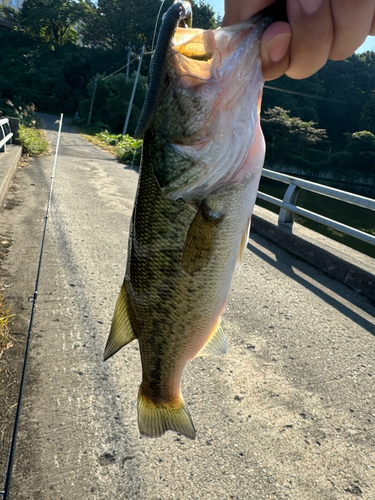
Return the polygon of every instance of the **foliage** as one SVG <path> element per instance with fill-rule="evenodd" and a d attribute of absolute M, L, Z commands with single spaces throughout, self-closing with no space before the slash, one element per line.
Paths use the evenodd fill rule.
<path fill-rule="evenodd" d="M 135 139 L 129 135 L 117 134 L 113 134 L 108 131 L 104 123 L 96 123 L 88 126 L 81 120 L 73 119 L 70 123 L 71 127 L 88 141 L 94 144 L 100 148 L 116 156 L 119 161 L 123 163 L 130 163 L 139 166 L 143 141 Z"/>
<path fill-rule="evenodd" d="M 315 123 L 311 121 L 305 122 L 299 118 L 290 116 L 290 112 L 278 107 L 265 111 L 262 120 L 262 126 L 268 148 L 267 161 L 275 163 L 290 164 L 298 164 L 301 166 L 309 166 L 314 162 L 320 166 L 322 161 L 324 162 L 327 157 L 328 144 L 326 130 L 315 128 Z"/>
<path fill-rule="evenodd" d="M 29 127 L 25 125 L 21 125 L 19 129 L 19 134 L 20 142 L 22 146 L 23 154 L 30 156 L 38 156 L 46 154 L 49 150 L 49 143 L 44 135 L 43 131 L 36 129 L 35 126 Z"/>
<path fill-rule="evenodd" d="M 328 166 L 336 170 L 340 170 L 348 172 L 354 169 L 358 172 L 370 174 L 370 173 L 375 174 L 375 137 L 370 131 L 360 131 L 352 134 L 345 134 L 346 142 L 345 149 L 332 154 L 329 159 Z"/>
<path fill-rule="evenodd" d="M 215 29 L 220 26 L 221 20 L 218 15 L 214 12 L 212 7 L 209 3 L 204 0 L 191 0 L 193 15 L 193 27 L 204 29 Z"/>
<path fill-rule="evenodd" d="M 4 351 L 12 347 L 12 343 L 9 337 L 9 333 L 8 324 L 9 320 L 15 315 L 11 315 L 9 308 L 5 308 L 1 294 L 0 295 L 0 358 Z"/>
<path fill-rule="evenodd" d="M 0 101 L 0 115 L 4 114 L 4 116 L 18 118 L 20 125 L 25 125 L 30 127 L 35 125 L 36 121 L 35 112 L 35 108 L 34 104 L 24 106 L 24 107 L 20 106 L 16 106 L 11 100 L 7 100 L 2 103 Z"/>
<path fill-rule="evenodd" d="M 26 105 L 25 107 L 17 106 L 9 100 L 0 102 L 0 116 L 3 114 L 8 117 L 14 117 L 19 119 L 20 126 L 19 129 L 19 137 L 21 145 L 22 145 L 23 153 L 30 156 L 38 156 L 47 153 L 49 149 L 49 143 L 42 131 L 35 128 L 37 120 L 35 113 L 35 105 Z"/>
<path fill-rule="evenodd" d="M 123 163 L 134 163 L 139 166 L 141 156 L 142 146 L 143 141 L 135 139 L 127 134 L 125 135 L 120 134 L 118 135 L 111 134 L 105 131 L 95 135 L 105 144 L 108 144 L 116 147 L 116 154 L 118 159 Z"/>
<path fill-rule="evenodd" d="M 161 3 L 154 0 L 98 0 L 86 22 L 84 29 L 84 43 L 96 46 L 104 46 L 121 50 L 128 46 L 132 47 L 134 51 L 139 52 L 144 43 L 147 51 L 151 50 L 156 22 Z M 200 28 L 216 28 L 218 20 L 211 6 L 203 0 L 196 2 L 192 0 L 193 12 L 193 25 Z M 172 4 L 174 0 L 165 0 L 156 28 L 160 27 L 162 15 Z"/>
<path fill-rule="evenodd" d="M 346 134 L 348 142 L 346 149 L 350 152 L 358 153 L 361 152 L 370 151 L 375 152 L 375 136 L 370 131 L 362 131 L 356 132 L 352 134 Z"/>
<path fill-rule="evenodd" d="M 26 32 L 5 30 L 0 29 L 0 46 L 4 55 L 0 60 L 0 91 L 3 99 L 10 99 L 17 106 L 23 107 L 33 101 L 38 110 L 73 115 L 78 109 L 80 101 L 89 97 L 87 90 L 87 86 L 90 80 L 96 73 L 111 72 L 120 68 L 125 64 L 125 60 L 121 58 L 119 53 L 98 48 L 97 49 L 80 47 L 70 44 L 59 45 L 52 47 L 47 43 L 38 41 Z"/>
<path fill-rule="evenodd" d="M 78 28 L 80 23 L 90 14 L 92 7 L 89 0 L 24 0 L 20 12 L 19 20 L 23 28 L 27 30 L 32 36 L 40 39 L 49 43 L 62 44 L 70 42 L 76 43 L 78 39 Z"/>
<path fill-rule="evenodd" d="M 3 1 L 0 5 L 0 18 L 11 22 L 16 24 L 17 26 L 19 17 L 19 12 L 15 9 L 9 5 L 9 2 Z"/>
<path fill-rule="evenodd" d="M 308 79 L 296 81 L 284 76 L 266 86 L 263 99 L 263 110 L 279 106 L 290 111 L 290 115 L 298 117 L 305 121 L 315 121 L 318 127 L 326 130 L 333 152 L 343 150 L 346 143 L 345 133 L 352 133 L 362 130 L 367 130 L 375 134 L 375 121 L 374 117 L 375 95 L 373 90 L 375 86 L 375 53 L 369 52 L 358 55 L 354 55 L 343 61 L 330 61 L 317 73 Z M 282 89 L 283 92 L 272 90 L 272 88 Z"/>
<path fill-rule="evenodd" d="M 134 74 L 128 78 L 123 74 L 118 74 L 107 78 L 102 75 L 99 75 L 95 98 L 92 118 L 94 122 L 101 122 L 107 124 L 107 128 L 118 133 L 122 131 L 127 113 L 135 78 Z M 138 81 L 129 122 L 128 129 L 130 134 L 134 133 L 140 114 L 143 104 L 147 87 L 147 77 L 140 75 Z M 81 101 L 79 109 L 79 113 L 83 123 L 87 122 L 91 99 Z M 94 82 L 93 79 L 88 86 L 88 94 L 92 96 Z"/>

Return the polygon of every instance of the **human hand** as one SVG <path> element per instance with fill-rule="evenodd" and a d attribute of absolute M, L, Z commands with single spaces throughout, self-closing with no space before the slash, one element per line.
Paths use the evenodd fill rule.
<path fill-rule="evenodd" d="M 260 52 L 265 80 L 271 80 L 277 78 L 285 73 L 292 78 L 298 79 L 307 78 L 324 66 L 328 59 L 341 60 L 351 55 L 365 40 L 368 35 L 375 35 L 375 0 L 286 0 L 288 23 L 278 21 L 271 24 L 265 31 L 261 41 Z M 223 22 L 223 26 L 245 21 L 258 12 L 275 3 L 275 0 L 225 0 L 225 14 Z"/>

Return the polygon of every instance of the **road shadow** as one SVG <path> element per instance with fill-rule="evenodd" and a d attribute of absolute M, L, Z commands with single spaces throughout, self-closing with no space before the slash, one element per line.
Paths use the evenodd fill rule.
<path fill-rule="evenodd" d="M 139 172 L 140 166 L 138 165 L 129 165 L 125 164 L 124 167 L 125 170 L 137 172 L 135 173 L 139 174 Z"/>
<path fill-rule="evenodd" d="M 350 301 L 350 294 L 358 294 L 361 303 L 356 302 L 356 306 L 368 314 L 374 316 L 374 307 L 369 299 L 363 296 L 343 283 L 336 281 L 322 271 L 314 267 L 306 261 L 300 259 L 294 255 L 260 236 L 255 234 L 251 234 L 251 238 L 248 243 L 247 248 L 264 261 L 313 293 L 323 300 L 332 307 L 368 331 L 371 335 L 375 336 L 375 325 L 353 310 L 312 283 L 295 273 L 292 266 L 330 290 L 344 299 Z M 276 260 L 274 260 L 258 248 L 252 244 L 252 240 L 263 246 L 274 253 Z"/>

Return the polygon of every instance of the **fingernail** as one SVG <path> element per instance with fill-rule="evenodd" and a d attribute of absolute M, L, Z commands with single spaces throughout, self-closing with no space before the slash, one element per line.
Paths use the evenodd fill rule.
<path fill-rule="evenodd" d="M 323 0 L 299 0 L 301 8 L 308 14 L 311 14 L 317 11 L 321 6 L 323 2 Z"/>
<path fill-rule="evenodd" d="M 268 55 L 271 60 L 276 63 L 280 61 L 284 57 L 288 50 L 290 43 L 291 33 L 285 33 L 279 35 L 270 42 L 267 48 Z"/>

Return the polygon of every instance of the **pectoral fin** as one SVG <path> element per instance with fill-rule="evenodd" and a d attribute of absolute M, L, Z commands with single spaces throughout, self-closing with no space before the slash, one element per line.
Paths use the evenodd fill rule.
<path fill-rule="evenodd" d="M 200 204 L 199 209 L 190 226 L 185 242 L 182 259 L 182 266 L 187 272 L 192 273 L 201 269 L 208 263 L 216 246 L 218 234 L 218 228 L 222 222 L 224 217 L 223 213 L 213 211 L 208 205 L 205 199 Z"/>
<path fill-rule="evenodd" d="M 222 328 L 219 323 L 219 325 L 214 333 L 207 342 L 198 353 L 195 357 L 217 356 L 226 354 L 228 351 L 228 343 Z"/>
<path fill-rule="evenodd" d="M 117 300 L 109 336 L 106 345 L 104 355 L 104 362 L 127 344 L 136 339 L 130 321 L 126 297 L 125 285 L 123 283 L 119 296 Z"/>

